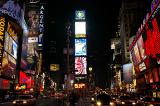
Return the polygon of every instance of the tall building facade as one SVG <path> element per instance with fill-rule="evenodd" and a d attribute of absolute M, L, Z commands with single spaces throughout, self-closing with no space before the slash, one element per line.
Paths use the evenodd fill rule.
<path fill-rule="evenodd" d="M 142 14 L 144 14 L 145 3 L 141 1 L 135 0 L 122 0 L 122 5 L 119 13 L 120 25 L 120 30 L 119 30 L 121 42 L 121 48 L 122 60 L 122 64 L 128 63 L 130 60 L 129 43 L 129 39 L 131 35 L 131 32 L 134 25 L 135 27 L 135 24 L 140 24 L 139 22 L 135 23 L 136 20 L 142 20 L 141 18 Z"/>

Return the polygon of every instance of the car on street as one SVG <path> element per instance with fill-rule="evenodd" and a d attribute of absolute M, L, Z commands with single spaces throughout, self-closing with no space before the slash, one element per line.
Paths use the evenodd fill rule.
<path fill-rule="evenodd" d="M 13 102 L 13 106 L 35 106 L 36 102 L 36 98 L 33 97 L 33 95 L 19 95 L 17 99 L 13 100 L 12 104 Z"/>
<path fill-rule="evenodd" d="M 118 99 L 117 100 L 117 105 L 120 106 L 133 106 L 137 105 L 137 99 L 135 98 L 133 98 L 128 95 L 120 95 Z"/>
<path fill-rule="evenodd" d="M 105 93 L 102 93 L 98 94 L 95 96 L 94 103 L 95 106 L 115 106 L 115 104 L 116 103 L 112 102 L 112 100 L 109 94 Z"/>

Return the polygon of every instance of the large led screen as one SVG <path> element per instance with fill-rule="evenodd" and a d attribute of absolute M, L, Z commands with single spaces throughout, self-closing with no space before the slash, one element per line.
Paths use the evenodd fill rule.
<path fill-rule="evenodd" d="M 78 75 L 82 75 L 87 74 L 86 68 L 87 70 L 87 64 L 86 57 L 75 57 L 75 74 Z"/>
<path fill-rule="evenodd" d="M 87 54 L 87 50 L 86 39 L 75 39 L 75 56 L 86 56 Z"/>
<path fill-rule="evenodd" d="M 144 35 L 145 40 L 144 41 L 145 47 L 145 51 L 147 56 L 150 56 L 154 58 L 159 54 L 160 54 L 160 44 L 159 46 L 160 38 L 160 25 L 159 27 L 160 23 L 159 24 L 160 20 L 159 22 L 160 16 L 160 4 L 158 7 L 159 10 L 153 14 L 147 23 L 145 27 L 146 35 Z"/>
<path fill-rule="evenodd" d="M 15 78 L 15 74 L 17 61 L 18 45 L 19 47 L 18 42 L 18 37 L 22 36 L 22 30 L 19 24 L 16 23 L 15 20 L 8 18 L 4 17 L 6 18 L 6 29 L 3 31 L 5 31 L 4 34 L 4 49 L 0 52 L 3 53 L 2 64 L 2 70 L 3 70 L 1 74 L 4 76 L 8 77 L 9 78 L 13 78 L 13 79 Z"/>
<path fill-rule="evenodd" d="M 123 78 L 126 83 L 132 83 L 132 71 L 133 67 L 132 69 L 132 63 L 127 64 L 123 65 Z"/>
<path fill-rule="evenodd" d="M 137 44 L 137 42 L 134 47 L 134 51 L 136 58 L 137 62 L 140 63 L 141 61 L 139 50 Z"/>
<path fill-rule="evenodd" d="M 82 37 L 86 37 L 86 22 L 75 22 L 75 37 L 77 38 Z"/>
<path fill-rule="evenodd" d="M 6 52 L 4 51 L 3 55 L 2 68 L 3 70 L 2 75 L 12 78 L 15 78 L 16 64 L 16 59 L 12 57 L 14 56 L 12 56 Z"/>

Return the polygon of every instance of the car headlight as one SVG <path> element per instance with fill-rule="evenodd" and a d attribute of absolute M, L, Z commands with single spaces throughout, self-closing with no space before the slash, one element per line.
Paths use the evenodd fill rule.
<path fill-rule="evenodd" d="M 11 102 L 14 104 L 16 104 L 16 101 Z"/>
<path fill-rule="evenodd" d="M 114 106 L 116 104 L 113 102 L 108 103 L 111 105 L 109 106 Z"/>
<path fill-rule="evenodd" d="M 92 96 L 91 100 L 94 101 L 95 100 Z"/>
<path fill-rule="evenodd" d="M 132 105 L 136 105 L 135 101 L 134 103 L 133 101 Z"/>
<path fill-rule="evenodd" d="M 23 101 L 23 104 L 26 104 L 27 102 L 28 101 Z"/>
<path fill-rule="evenodd" d="M 103 104 L 99 101 L 98 100 L 96 104 L 98 105 L 96 106 L 101 106 Z"/>
<path fill-rule="evenodd" d="M 125 104 L 125 102 L 121 102 L 121 104 Z"/>

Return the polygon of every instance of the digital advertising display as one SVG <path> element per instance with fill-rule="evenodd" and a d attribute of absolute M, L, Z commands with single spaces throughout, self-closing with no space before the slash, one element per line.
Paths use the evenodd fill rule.
<path fill-rule="evenodd" d="M 138 40 L 138 45 L 140 53 L 142 59 L 145 59 L 146 55 L 145 53 L 144 44 L 142 36 L 140 36 Z"/>
<path fill-rule="evenodd" d="M 0 75 L 3 70 L 2 65 L 3 56 L 4 44 L 5 30 L 6 23 L 5 25 L 6 21 L 5 18 L 0 16 L 0 24 L 1 22 L 0 26 L 0 30 L 1 28 L 0 33 L 0 38 L 1 36 L 0 43 Z"/>
<path fill-rule="evenodd" d="M 87 74 L 87 62 L 86 57 L 75 57 L 75 74 L 78 75 L 82 75 Z"/>
<path fill-rule="evenodd" d="M 134 64 L 135 71 L 137 68 L 138 67 L 140 71 L 147 70 L 154 66 L 156 63 L 152 61 L 155 60 L 157 60 L 157 63 L 158 63 L 160 56 L 160 43 L 159 45 L 160 39 L 160 4 L 157 4 L 157 8 L 154 9 L 150 15 L 147 14 L 145 21 L 143 21 L 143 28 L 140 29 L 135 38 L 130 48 L 131 52 L 131 54 Z M 149 81 L 150 83 L 153 82 L 152 74 L 148 73 L 150 74 L 148 75 L 150 80 Z M 156 73 L 153 74 L 156 75 Z M 157 78 L 156 80 L 158 80 Z"/>
<path fill-rule="evenodd" d="M 78 20 L 85 20 L 85 15 L 86 15 L 84 10 L 79 10 L 75 11 L 75 19 Z"/>
<path fill-rule="evenodd" d="M 44 15 L 45 9 L 44 4 L 36 5 L 38 4 L 29 4 L 31 5 L 26 5 L 25 14 L 25 20 L 28 27 L 27 26 L 27 30 L 22 39 L 23 39 L 22 46 L 21 61 L 21 65 L 20 67 L 25 70 L 25 72 L 32 74 L 36 72 L 35 71 L 36 62 L 39 57 L 39 55 L 36 55 L 37 51 L 41 49 L 42 45 L 42 40 L 44 32 Z"/>
<path fill-rule="evenodd" d="M 86 22 L 81 22 L 83 21 L 79 22 L 75 22 L 75 38 L 86 37 Z"/>
<path fill-rule="evenodd" d="M 0 89 L 10 89 L 10 81 L 5 79 L 0 78 Z"/>
<path fill-rule="evenodd" d="M 22 36 L 22 29 L 19 24 L 15 22 L 15 20 L 10 18 L 6 16 L 2 16 L 4 17 L 0 17 L 0 20 L 4 22 L 5 20 L 5 24 L 0 24 L 6 27 L 4 28 L 3 29 L 3 44 L 0 45 L 4 45 L 3 48 L 1 46 L 1 54 L 3 54 L 1 63 L 2 67 L 1 71 L 1 75 L 6 76 L 6 77 L 14 79 L 15 77 L 16 66 L 17 62 L 18 48 L 19 47 L 18 42 L 18 37 Z M 2 36 L 1 37 L 2 39 Z"/>
<path fill-rule="evenodd" d="M 137 42 L 134 47 L 134 51 L 136 58 L 137 62 L 140 63 L 141 61 L 139 50 L 137 44 Z"/>
<path fill-rule="evenodd" d="M 75 39 L 75 56 L 86 56 L 87 54 L 87 48 L 86 39 Z"/>
<path fill-rule="evenodd" d="M 27 88 L 31 88 L 33 83 L 32 82 L 32 77 L 31 76 L 27 76 L 27 74 L 25 72 L 21 71 L 20 71 L 19 84 L 26 84 L 27 86 Z"/>
<path fill-rule="evenodd" d="M 123 78 L 126 83 L 132 83 L 132 71 L 133 67 L 132 69 L 132 63 L 127 64 L 123 65 Z"/>

